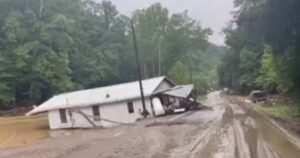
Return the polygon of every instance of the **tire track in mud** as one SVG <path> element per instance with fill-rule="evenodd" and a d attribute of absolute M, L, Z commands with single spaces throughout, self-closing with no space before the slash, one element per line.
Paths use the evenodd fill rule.
<path fill-rule="evenodd" d="M 211 127 L 203 134 L 202 135 L 195 145 L 191 151 L 190 155 L 187 157 L 192 158 L 201 156 L 218 158 L 219 157 L 224 157 L 233 158 L 234 152 L 233 147 L 235 143 L 233 141 L 233 143 L 229 140 L 226 138 L 233 138 L 232 129 L 230 123 L 231 123 L 233 119 L 232 114 L 232 110 L 229 106 L 224 106 L 224 111 L 220 120 L 214 124 L 211 124 Z M 228 148 L 228 145 L 232 147 Z"/>
<path fill-rule="evenodd" d="M 240 139 L 244 138 L 243 142 L 237 144 L 238 147 L 244 145 L 245 147 L 241 149 L 237 149 L 239 153 L 244 153 L 247 152 L 246 148 L 248 148 L 248 156 L 246 157 L 253 158 L 296 158 L 299 156 L 289 156 L 291 155 L 295 155 L 294 147 L 290 154 L 286 149 L 278 148 L 278 143 L 282 143 L 290 146 L 291 145 L 286 136 L 282 135 L 278 135 L 278 129 L 273 127 L 272 123 L 264 118 L 254 110 L 248 107 L 242 105 L 234 104 L 227 102 L 234 112 L 234 121 L 236 121 L 235 125 L 238 129 L 237 132 L 240 133 L 240 136 L 235 139 L 241 140 Z M 246 156 L 244 154 L 243 157 L 239 154 L 239 158 L 242 158 Z M 286 154 L 283 156 L 282 152 L 283 150 Z M 245 135 L 241 137 L 241 134 Z"/>
<path fill-rule="evenodd" d="M 236 141 L 235 154 L 236 152 L 235 157 L 238 158 L 257 158 L 257 134 L 256 130 L 255 121 L 250 117 L 248 112 L 240 108 L 239 105 L 233 104 L 229 104 L 231 103 L 227 102 L 228 106 L 233 110 L 233 116 L 234 118 L 232 123 L 234 131 L 235 141 Z"/>
<path fill-rule="evenodd" d="M 257 120 L 253 116 L 254 111 L 252 109 L 248 109 L 236 104 L 232 104 L 223 98 L 221 98 L 223 101 L 223 105 L 217 105 L 219 106 L 223 106 L 225 109 L 222 115 L 222 119 L 218 122 L 209 126 L 205 131 L 201 133 L 195 145 L 191 150 L 191 152 L 188 158 L 204 157 L 209 158 L 280 158 L 280 154 L 274 149 L 272 145 L 262 141 L 262 137 L 257 128 L 259 128 L 256 124 Z"/>
<path fill-rule="evenodd" d="M 235 120 L 234 121 L 233 126 L 235 138 L 236 145 L 235 150 L 236 150 L 235 152 L 236 154 L 234 155 L 238 157 L 236 158 L 252 158 L 250 151 L 249 144 L 247 144 L 246 137 L 244 133 L 243 129 L 239 121 Z"/>
<path fill-rule="evenodd" d="M 268 142 L 263 141 L 259 128 L 257 124 L 259 120 L 258 121 L 256 117 L 253 116 L 257 116 L 253 110 L 236 104 L 232 104 L 228 102 L 228 104 L 233 110 L 234 115 L 233 126 L 235 130 L 236 148 L 236 158 L 281 158 L 279 153 L 275 150 L 274 149 L 271 144 L 266 143 Z"/>
<path fill-rule="evenodd" d="M 264 158 L 282 158 L 282 156 L 281 156 L 276 152 L 275 151 L 270 145 L 263 141 L 260 141 L 258 144 L 258 148 L 260 149 L 258 153 L 258 157 L 262 158 L 266 157 Z"/>

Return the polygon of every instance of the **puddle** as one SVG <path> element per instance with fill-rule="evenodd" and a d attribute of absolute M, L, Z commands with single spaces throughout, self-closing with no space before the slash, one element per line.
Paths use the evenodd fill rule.
<path fill-rule="evenodd" d="M 47 116 L 45 115 L 35 115 L 37 116 L 26 117 L 26 116 L 4 117 L 0 117 L 0 147 L 5 147 L 23 144 L 32 142 L 41 139 L 46 138 L 48 135 L 48 129 L 49 131 Z"/>

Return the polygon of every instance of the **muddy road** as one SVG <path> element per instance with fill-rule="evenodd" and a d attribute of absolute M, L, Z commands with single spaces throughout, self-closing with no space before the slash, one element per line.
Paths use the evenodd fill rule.
<path fill-rule="evenodd" d="M 205 104 L 212 106 L 212 110 L 205 111 L 189 112 L 184 114 L 151 119 L 140 122 L 133 126 L 126 126 L 109 129 L 93 130 L 78 130 L 56 131 L 51 132 L 52 137 L 29 144 L 22 145 L 14 147 L 0 148 L 0 157 L 11 158 L 58 158 L 62 157 L 71 158 L 81 158 L 85 157 L 92 158 L 300 158 L 300 150 L 296 143 L 264 117 L 260 115 L 250 108 L 242 105 L 235 104 L 220 96 L 217 91 L 208 95 L 208 98 Z M 153 122 L 164 122 L 153 126 L 145 127 L 145 125 Z"/>

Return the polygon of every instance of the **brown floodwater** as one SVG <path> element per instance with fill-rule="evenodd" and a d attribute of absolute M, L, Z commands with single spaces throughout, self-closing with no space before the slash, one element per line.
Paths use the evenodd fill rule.
<path fill-rule="evenodd" d="M 22 116 L 4 117 L 0 117 L 0 147 L 5 147 L 18 145 L 32 142 L 40 139 L 47 138 L 49 129 L 48 124 L 48 120 L 46 115 L 37 115 L 35 116 Z"/>

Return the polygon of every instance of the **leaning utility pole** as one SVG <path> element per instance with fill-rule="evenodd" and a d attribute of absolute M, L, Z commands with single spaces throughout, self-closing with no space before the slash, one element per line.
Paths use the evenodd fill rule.
<path fill-rule="evenodd" d="M 158 57 L 158 75 L 161 76 L 161 48 L 159 47 L 161 47 L 159 43 Z"/>
<path fill-rule="evenodd" d="M 190 55 L 188 53 L 186 57 L 187 58 L 188 64 L 189 73 L 189 77 L 190 83 L 193 83 L 193 77 L 192 74 L 193 76 L 192 72 L 192 68 L 190 59 Z"/>
<path fill-rule="evenodd" d="M 146 118 L 148 114 L 147 109 L 146 111 L 145 101 L 143 89 L 142 80 L 140 65 L 140 60 L 138 54 L 138 50 L 137 46 L 136 41 L 135 31 L 133 22 L 131 19 L 131 26 L 132 32 L 133 42 L 134 48 L 136 59 L 137 67 L 138 75 L 140 90 L 142 102 L 143 110 L 142 115 Z"/>

